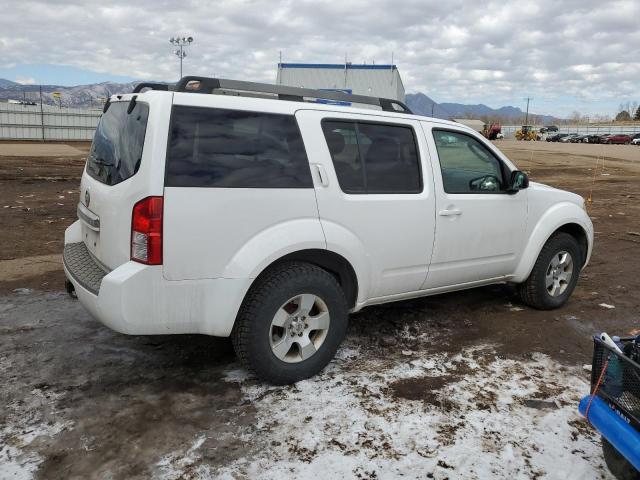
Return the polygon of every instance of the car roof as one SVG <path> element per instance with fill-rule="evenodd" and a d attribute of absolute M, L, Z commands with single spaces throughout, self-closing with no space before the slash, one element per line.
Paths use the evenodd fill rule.
<path fill-rule="evenodd" d="M 292 114 L 300 110 L 312 110 L 342 113 L 364 114 L 390 118 L 418 121 L 425 121 L 464 130 L 476 132 L 469 127 L 458 122 L 415 114 L 385 111 L 373 108 L 365 108 L 325 103 L 303 102 L 282 100 L 275 98 L 268 98 L 251 96 L 225 95 L 166 91 L 151 90 L 140 93 L 132 93 L 112 95 L 109 100 L 110 102 L 129 101 L 135 96 L 137 101 L 152 103 L 157 99 L 173 95 L 174 103 L 181 104 L 183 99 L 189 99 L 188 104 L 200 103 L 193 100 L 204 97 L 218 97 L 224 104 L 237 104 L 238 109 L 241 109 Z M 201 102 L 207 104 L 211 102 Z"/>

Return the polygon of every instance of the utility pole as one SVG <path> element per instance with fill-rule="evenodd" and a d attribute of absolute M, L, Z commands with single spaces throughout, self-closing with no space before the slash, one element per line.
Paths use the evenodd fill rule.
<path fill-rule="evenodd" d="M 528 123 L 529 105 L 531 99 L 528 97 L 526 98 L 527 102 L 526 111 L 526 115 L 524 125 L 527 125 Z"/>
<path fill-rule="evenodd" d="M 185 49 L 185 47 L 190 45 L 194 40 L 192 36 L 186 37 L 171 37 L 169 41 L 173 45 L 179 48 L 173 53 L 180 58 L 180 79 L 183 75 L 183 60 L 187 55 Z"/>
<path fill-rule="evenodd" d="M 45 134 L 44 121 L 43 112 L 42 91 L 42 85 L 39 86 L 40 102 L 41 123 L 42 139 L 43 143 L 45 140 Z"/>

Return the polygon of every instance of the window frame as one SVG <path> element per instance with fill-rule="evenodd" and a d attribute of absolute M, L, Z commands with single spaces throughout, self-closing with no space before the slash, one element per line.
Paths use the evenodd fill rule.
<path fill-rule="evenodd" d="M 165 154 L 164 187 L 175 188 L 198 188 L 221 189 L 266 189 L 272 190 L 283 189 L 292 190 L 315 189 L 314 181 L 306 145 L 297 118 L 294 114 L 245 109 L 239 108 L 222 108 L 218 106 L 208 106 L 173 103 L 171 106 L 167 138 L 166 152 Z M 176 107 L 200 110 L 214 110 L 221 111 L 241 112 L 266 115 L 274 115 L 292 118 L 301 142 L 305 161 L 308 168 L 308 185 L 304 186 L 279 186 L 275 187 L 267 186 L 216 186 L 208 185 L 186 186 L 177 186 L 168 184 L 169 164 L 170 160 L 171 142 L 171 137 L 174 124 Z"/>
<path fill-rule="evenodd" d="M 443 174 L 443 171 L 440 154 L 434 132 L 443 132 L 452 133 L 468 137 L 478 142 L 498 163 L 502 178 L 502 182 L 505 188 L 510 177 L 511 171 L 502 159 L 501 159 L 486 145 L 478 138 L 474 135 L 464 131 L 453 128 L 441 127 L 431 127 L 431 135 L 434 142 L 435 150 L 438 157 L 439 172 L 444 193 L 451 195 L 471 195 L 475 194 L 488 195 L 510 194 L 508 190 L 490 191 L 484 191 L 480 190 L 476 191 L 460 192 L 450 192 L 446 190 Z"/>
<path fill-rule="evenodd" d="M 403 123 L 386 122 L 371 120 L 363 120 L 355 118 L 325 117 L 320 121 L 323 140 L 329 151 L 331 161 L 340 189 L 344 194 L 351 195 L 418 195 L 424 193 L 424 183 L 422 163 L 422 153 L 414 125 Z M 366 167 L 360 146 L 358 124 L 365 124 L 369 125 L 406 128 L 410 129 L 416 150 L 417 158 L 419 181 L 419 187 L 416 191 L 406 192 L 396 192 L 369 190 L 367 183 L 367 174 Z M 335 166 L 334 160 L 325 135 L 324 126 L 325 122 L 335 122 L 353 125 L 356 135 L 356 143 L 361 166 L 363 171 L 364 191 L 345 191 L 340 182 Z"/>

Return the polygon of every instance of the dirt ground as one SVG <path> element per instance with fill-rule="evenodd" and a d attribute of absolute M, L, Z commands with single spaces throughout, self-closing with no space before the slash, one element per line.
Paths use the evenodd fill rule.
<path fill-rule="evenodd" d="M 596 229 L 595 251 L 568 305 L 558 311 L 538 312 L 521 305 L 510 286 L 495 286 L 365 309 L 352 317 L 347 339 L 336 360 L 322 375 L 290 387 L 267 387 L 246 376 L 236 362 L 228 340 L 197 336 L 131 337 L 115 334 L 91 318 L 78 304 L 62 293 L 63 277 L 60 261 L 64 230 L 75 218 L 79 181 L 88 144 L 71 144 L 83 154 L 42 156 L 16 156 L 16 149 L 0 145 L 0 379 L 2 383 L 0 421 L 0 478 L 272 478 L 284 475 L 316 479 L 318 467 L 342 478 L 428 477 L 433 478 L 539 477 L 544 478 L 607 478 L 596 438 L 576 414 L 578 398 L 588 392 L 587 373 L 581 366 L 590 362 L 592 333 L 603 331 L 623 335 L 640 328 L 640 191 L 640 148 L 631 146 L 567 144 L 503 141 L 497 145 L 534 180 L 567 189 L 591 199 L 588 207 Z M 463 461 L 470 450 L 479 454 Z"/>

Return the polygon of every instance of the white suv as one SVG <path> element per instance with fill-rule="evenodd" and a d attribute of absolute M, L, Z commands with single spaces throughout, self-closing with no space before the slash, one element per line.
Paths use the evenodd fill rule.
<path fill-rule="evenodd" d="M 531 182 L 490 142 L 461 124 L 413 115 L 401 102 L 370 97 L 227 80 L 185 77 L 176 85 L 141 84 L 133 93 L 111 97 L 97 129 L 82 179 L 78 217 L 65 233 L 64 263 L 68 288 L 97 319 L 116 331 L 129 334 L 163 334 L 194 333 L 231 337 L 241 361 L 261 378 L 276 384 L 290 383 L 314 375 L 331 360 L 346 332 L 348 314 L 366 306 L 503 282 L 517 283 L 525 303 L 544 310 L 564 305 L 592 251 L 593 229 L 581 196 Z"/>

